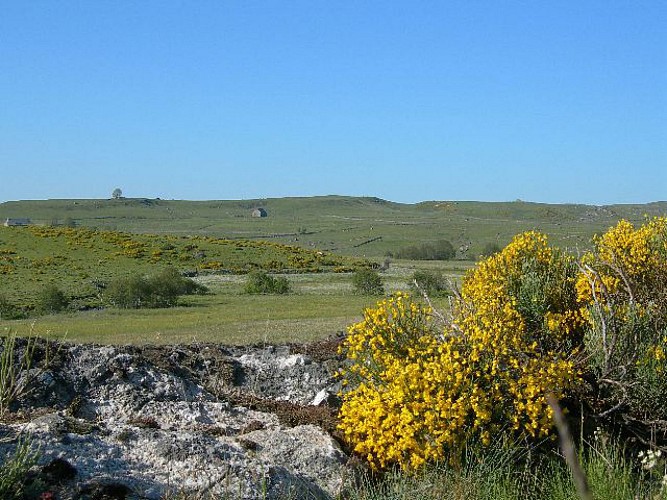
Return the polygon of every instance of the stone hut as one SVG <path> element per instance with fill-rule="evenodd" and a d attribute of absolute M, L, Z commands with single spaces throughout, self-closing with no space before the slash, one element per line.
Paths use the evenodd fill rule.
<path fill-rule="evenodd" d="M 263 208 L 257 208 L 252 211 L 251 216 L 254 218 L 263 218 L 268 216 L 268 215 L 267 211 Z"/>

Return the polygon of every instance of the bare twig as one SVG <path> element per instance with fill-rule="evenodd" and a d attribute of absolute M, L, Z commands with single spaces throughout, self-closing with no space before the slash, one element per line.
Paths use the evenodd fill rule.
<path fill-rule="evenodd" d="M 413 279 L 413 283 L 415 287 L 415 289 L 419 291 L 428 305 L 432 312 L 433 316 L 444 326 L 448 326 L 449 324 L 443 313 L 434 307 L 425 289 L 418 283 L 417 279 Z"/>

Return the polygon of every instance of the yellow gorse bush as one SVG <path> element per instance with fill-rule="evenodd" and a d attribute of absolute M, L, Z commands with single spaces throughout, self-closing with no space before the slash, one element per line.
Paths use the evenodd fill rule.
<path fill-rule="evenodd" d="M 373 468 L 381 469 L 395 463 L 406 469 L 416 469 L 428 461 L 447 460 L 457 463 L 466 443 L 476 439 L 487 446 L 496 432 L 515 432 L 534 437 L 544 436 L 550 431 L 552 414 L 544 396 L 549 392 L 560 398 L 577 380 L 577 371 L 573 358 L 578 332 L 584 320 L 575 312 L 574 267 L 566 257 L 551 249 L 543 235 L 531 231 L 518 236 L 501 252 L 483 262 L 464 278 L 460 296 L 453 308 L 453 321 L 444 328 L 435 326 L 429 309 L 411 300 L 407 295 L 398 294 L 365 311 L 363 321 L 350 327 L 342 348 L 351 363 L 342 373 L 344 383 L 353 387 L 344 396 L 339 427 L 358 454 L 365 457 Z"/>
<path fill-rule="evenodd" d="M 630 420 L 659 421 L 667 418 L 667 409 L 664 404 L 667 393 L 665 338 L 667 334 L 667 217 L 650 219 L 637 228 L 628 221 L 621 221 L 601 236 L 594 239 L 594 249 L 582 256 L 576 285 L 581 313 L 587 320 L 587 329 L 584 342 L 590 360 L 587 368 L 598 379 L 600 388 L 597 403 L 601 410 L 612 412 L 623 411 Z"/>
<path fill-rule="evenodd" d="M 545 398 L 549 392 L 559 399 L 573 391 L 584 375 L 597 382 L 586 391 L 582 385 L 575 395 L 588 398 L 587 407 L 598 410 L 598 417 L 624 411 L 628 421 L 654 424 L 667 418 L 664 402 L 667 395 L 667 253 L 667 217 L 651 219 L 638 228 L 623 220 L 593 241 L 595 248 L 577 260 L 550 247 L 545 236 L 532 231 L 517 236 L 504 250 L 482 262 L 464 277 L 460 293 L 452 306 L 452 319 L 444 327 L 433 320 L 432 311 L 400 293 L 365 311 L 363 321 L 351 326 L 342 347 L 350 363 L 341 375 L 348 391 L 344 394 L 339 426 L 350 445 L 376 470 L 395 464 L 412 471 L 428 461 L 459 462 L 464 448 L 472 443 L 489 444 L 493 436 L 506 433 L 537 439 L 552 432 L 552 412 Z"/>
<path fill-rule="evenodd" d="M 597 300 L 607 304 L 613 296 L 616 303 L 642 304 L 649 307 L 664 301 L 665 279 L 667 275 L 667 217 L 656 217 L 638 228 L 634 227 L 630 222 L 623 220 L 600 237 L 594 238 L 595 250 L 587 253 L 581 258 L 581 271 L 578 276 L 576 286 L 580 302 L 586 306 Z"/>

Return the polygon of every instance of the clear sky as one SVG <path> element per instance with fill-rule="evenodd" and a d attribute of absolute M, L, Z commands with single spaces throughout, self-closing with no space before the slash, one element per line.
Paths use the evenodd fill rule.
<path fill-rule="evenodd" d="M 454 200 L 570 202 L 595 204 L 647 202 L 667 199 L 667 1 L 516 1 L 188 0 L 57 0 L 0 0 L 0 200 L 63 198 L 108 198 L 117 186 L 126 196 L 186 199 L 233 199 L 330 194 L 376 196 L 394 201 Z"/>

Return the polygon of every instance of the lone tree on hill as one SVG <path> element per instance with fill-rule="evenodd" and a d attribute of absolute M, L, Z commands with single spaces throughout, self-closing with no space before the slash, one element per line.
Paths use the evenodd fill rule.
<path fill-rule="evenodd" d="M 112 198 L 114 199 L 118 199 L 122 198 L 123 194 L 121 189 L 119 188 L 115 188 L 112 193 Z"/>

